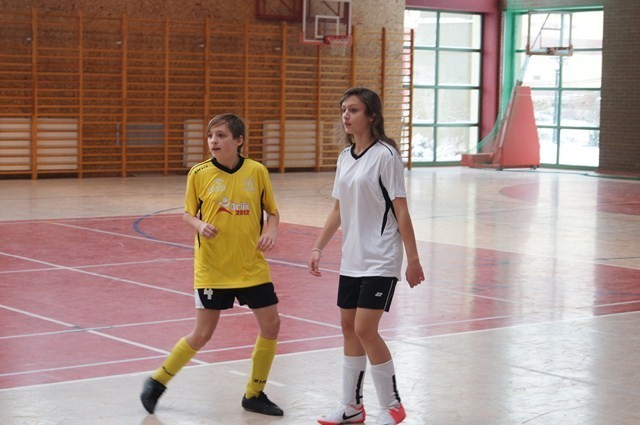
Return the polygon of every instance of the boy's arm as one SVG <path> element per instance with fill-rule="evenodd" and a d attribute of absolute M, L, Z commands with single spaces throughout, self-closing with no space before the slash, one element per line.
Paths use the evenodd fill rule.
<path fill-rule="evenodd" d="M 183 221 L 193 228 L 202 236 L 208 238 L 216 236 L 218 232 L 217 228 L 211 224 L 205 222 L 187 212 L 184 212 L 183 217 Z"/>
<path fill-rule="evenodd" d="M 277 209 L 273 214 L 267 213 L 266 224 L 265 228 L 257 243 L 257 249 L 264 252 L 272 249 L 275 245 L 276 240 L 277 236 L 277 228 L 279 224 L 280 219 L 280 215 Z"/>

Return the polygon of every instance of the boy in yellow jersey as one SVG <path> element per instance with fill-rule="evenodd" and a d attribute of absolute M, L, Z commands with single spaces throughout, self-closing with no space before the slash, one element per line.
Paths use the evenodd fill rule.
<path fill-rule="evenodd" d="M 195 230 L 194 277 L 196 316 L 195 326 L 190 334 L 180 339 L 162 365 L 144 383 L 141 399 L 144 408 L 150 413 L 154 412 L 158 399 L 164 392 L 169 381 L 211 338 L 216 328 L 222 310 L 232 308 L 235 300 L 251 309 L 257 320 L 259 331 L 252 356 L 252 369 L 241 406 L 248 411 L 274 416 L 283 416 L 283 410 L 269 400 L 263 392 L 275 354 L 280 321 L 277 305 L 278 301 L 264 254 L 274 247 L 279 217 L 267 169 L 262 164 L 241 156 L 240 151 L 245 139 L 245 128 L 243 120 L 232 113 L 215 116 L 208 124 L 208 145 L 213 158 L 192 167 L 188 175 L 183 220 Z"/>

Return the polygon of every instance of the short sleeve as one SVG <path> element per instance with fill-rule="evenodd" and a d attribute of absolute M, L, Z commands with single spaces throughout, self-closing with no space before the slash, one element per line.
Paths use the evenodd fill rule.
<path fill-rule="evenodd" d="M 186 191 L 185 198 L 185 204 L 184 208 L 185 212 L 195 217 L 200 207 L 196 187 L 195 174 L 192 169 L 189 173 L 187 179 Z"/>
<path fill-rule="evenodd" d="M 387 160 L 381 170 L 381 176 L 382 182 L 386 189 L 391 200 L 398 198 L 406 198 L 406 193 L 404 177 L 404 167 L 399 153 L 394 152 L 394 154 L 387 157 Z"/>
<path fill-rule="evenodd" d="M 264 166 L 260 166 L 260 171 L 263 188 L 262 198 L 262 202 L 264 211 L 271 215 L 276 214 L 277 208 L 268 170 Z"/>

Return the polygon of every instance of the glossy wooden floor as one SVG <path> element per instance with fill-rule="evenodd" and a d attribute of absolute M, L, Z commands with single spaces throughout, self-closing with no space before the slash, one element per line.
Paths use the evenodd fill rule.
<path fill-rule="evenodd" d="M 283 418 L 271 418 L 244 412 L 240 407 L 255 329 L 247 312 L 237 308 L 225 318 L 209 346 L 171 382 L 154 415 L 146 415 L 138 399 L 142 383 L 180 335 L 192 326 L 189 233 L 180 222 L 185 176 L 82 179 L 0 180 L 0 425 L 46 425 L 311 424 L 338 401 L 341 388 L 341 358 L 339 321 L 334 303 L 339 241 L 334 240 L 325 260 L 325 278 L 315 281 L 305 270 L 306 256 L 332 202 L 333 173 L 271 174 L 283 222 L 278 249 L 270 255 L 283 321 L 279 350 L 266 391 L 286 412 Z M 640 182 L 573 172 L 541 170 L 482 170 L 454 167 L 419 169 L 406 172 L 408 197 L 427 281 L 417 289 L 399 286 L 391 311 L 383 320 L 383 333 L 393 352 L 400 392 L 408 414 L 406 425 L 638 425 L 640 416 Z M 378 408 L 371 379 L 365 381 L 365 396 L 370 423 L 375 423 Z M 104 298 L 91 295 L 98 288 L 112 288 Z"/>

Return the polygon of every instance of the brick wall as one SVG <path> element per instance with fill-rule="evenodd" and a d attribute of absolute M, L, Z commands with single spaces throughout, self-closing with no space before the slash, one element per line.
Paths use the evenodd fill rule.
<path fill-rule="evenodd" d="M 605 4 L 604 22 L 603 71 L 601 110 L 600 156 L 600 171 L 640 174 L 640 84 L 639 80 L 640 70 L 640 58 L 638 52 L 640 48 L 640 2 L 625 0 L 607 0 Z"/>

